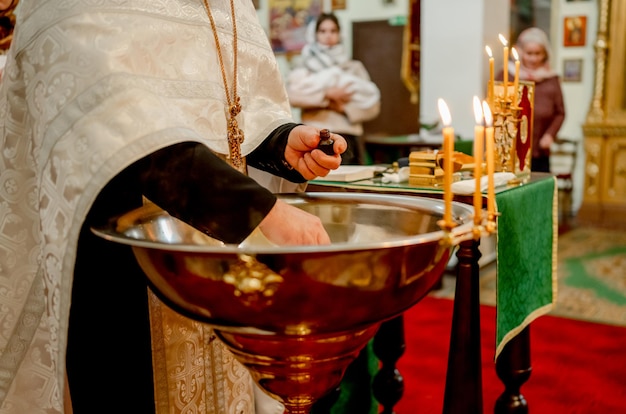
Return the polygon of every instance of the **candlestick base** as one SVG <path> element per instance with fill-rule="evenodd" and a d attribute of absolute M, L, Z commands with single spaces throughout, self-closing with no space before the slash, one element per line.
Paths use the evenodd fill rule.
<path fill-rule="evenodd" d="M 496 217 L 500 214 L 496 213 L 489 214 L 484 214 L 479 223 L 474 222 L 473 227 L 469 230 L 462 230 L 453 223 L 448 223 L 444 220 L 439 220 L 437 223 L 444 232 L 444 235 L 440 241 L 440 244 L 448 247 L 457 245 L 464 241 L 472 240 L 477 240 L 485 236 L 489 236 L 497 231 L 497 226 Z"/>

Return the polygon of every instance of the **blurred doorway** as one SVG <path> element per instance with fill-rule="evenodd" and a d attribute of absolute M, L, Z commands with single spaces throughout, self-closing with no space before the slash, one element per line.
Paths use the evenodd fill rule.
<path fill-rule="evenodd" d="M 531 27 L 537 27 L 541 29 L 550 36 L 551 16 L 551 0 L 511 0 L 510 17 L 510 35 L 509 39 L 514 43 L 520 33 L 525 29 Z"/>

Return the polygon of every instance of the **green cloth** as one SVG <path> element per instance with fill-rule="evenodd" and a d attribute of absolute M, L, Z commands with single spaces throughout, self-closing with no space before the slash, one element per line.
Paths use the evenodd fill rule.
<path fill-rule="evenodd" d="M 496 358 L 506 343 L 535 319 L 551 310 L 556 299 L 556 254 L 558 231 L 556 180 L 547 174 L 545 178 L 535 179 L 526 184 L 496 193 L 497 208 L 499 212 L 497 238 L 497 291 Z"/>
<path fill-rule="evenodd" d="M 455 141 L 454 146 L 454 150 L 468 155 L 473 155 L 473 151 L 474 141 L 472 140 L 464 140 L 463 139 Z"/>

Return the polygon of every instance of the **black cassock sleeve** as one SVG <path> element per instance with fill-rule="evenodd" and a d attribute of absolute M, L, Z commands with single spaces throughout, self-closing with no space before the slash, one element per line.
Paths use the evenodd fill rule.
<path fill-rule="evenodd" d="M 121 387 L 120 394 L 140 408 L 136 412 L 155 413 L 153 376 L 146 278 L 136 276 L 144 274 L 129 247 L 102 239 L 91 232 L 90 227 L 100 225 L 115 217 L 142 205 L 142 195 L 146 196 L 173 215 L 226 242 L 237 243 L 243 240 L 259 223 L 275 204 L 277 198 L 250 178 L 236 171 L 202 144 L 185 142 L 167 147 L 143 158 L 123 170 L 104 187 L 93 204 L 86 220 L 81 229 L 74 272 L 68 336 L 67 365 L 68 380 L 72 391 L 72 404 L 76 413 L 93 411 L 93 401 L 99 401 L 103 412 L 115 412 L 117 403 L 106 396 L 112 380 Z M 284 151 L 289 133 L 295 125 L 289 124 L 275 130 L 248 160 L 251 165 L 295 181 L 305 181 L 301 176 L 284 164 Z M 96 376 L 85 355 L 98 355 L 101 368 Z M 120 348 L 120 338 L 125 342 Z"/>
<path fill-rule="evenodd" d="M 276 196 L 252 179 L 238 172 L 201 143 L 183 142 L 159 150 L 132 164 L 107 185 L 92 208 L 97 217 L 102 218 L 107 210 L 110 215 L 124 213 L 114 206 L 117 202 L 114 197 L 129 197 L 137 200 L 137 195 L 144 195 L 167 212 L 213 237 L 228 243 L 238 243 L 244 240 L 269 212 L 276 202 Z M 276 129 L 247 159 L 250 165 L 295 182 L 305 182 L 304 178 L 296 171 L 290 168 L 284 159 L 284 151 L 289 133 L 297 124 L 286 124 Z"/>

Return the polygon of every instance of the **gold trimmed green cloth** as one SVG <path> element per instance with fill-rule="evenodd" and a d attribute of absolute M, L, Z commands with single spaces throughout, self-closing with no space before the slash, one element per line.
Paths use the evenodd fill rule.
<path fill-rule="evenodd" d="M 556 262 L 558 231 L 558 190 L 555 177 L 538 173 L 529 183 L 501 191 L 496 194 L 496 204 L 499 212 L 497 238 L 497 289 L 496 306 L 497 310 L 496 333 L 496 358 L 507 343 L 535 319 L 551 311 L 556 303 L 557 289 Z"/>

